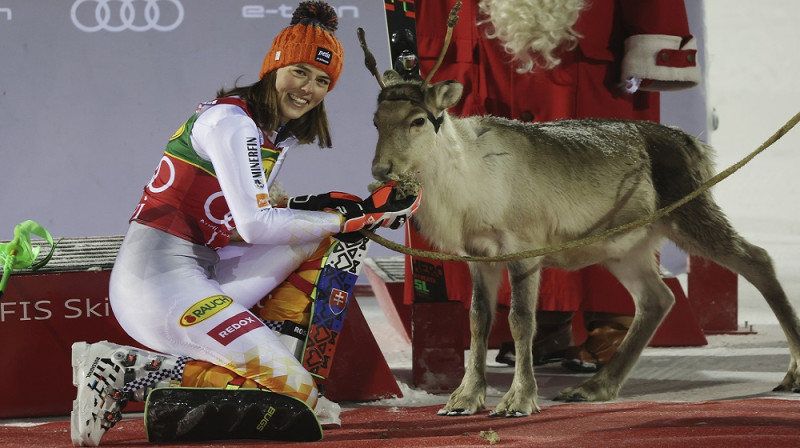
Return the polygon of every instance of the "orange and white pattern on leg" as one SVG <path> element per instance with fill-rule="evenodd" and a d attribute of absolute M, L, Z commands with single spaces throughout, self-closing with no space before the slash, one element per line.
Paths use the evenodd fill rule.
<path fill-rule="evenodd" d="M 243 353 L 237 354 L 231 353 L 227 354 L 233 361 L 227 367 L 242 376 L 264 386 L 271 391 L 295 397 L 305 402 L 313 409 L 318 397 L 318 391 L 312 376 L 303 367 L 293 355 L 281 345 L 280 350 L 273 346 L 266 348 L 253 347 Z"/>

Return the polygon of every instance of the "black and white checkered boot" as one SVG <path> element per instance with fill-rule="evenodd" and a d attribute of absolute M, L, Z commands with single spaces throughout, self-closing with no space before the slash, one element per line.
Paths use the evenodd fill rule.
<path fill-rule="evenodd" d="M 102 341 L 94 344 L 79 342 L 72 345 L 73 384 L 77 387 L 77 396 L 73 403 L 73 410 L 71 414 L 71 438 L 74 446 L 98 446 L 105 432 L 122 418 L 121 411 L 129 401 L 144 401 L 149 391 L 157 387 L 167 387 L 171 385 L 180 385 L 184 367 L 189 358 L 181 358 L 147 351 L 132 347 Z"/>

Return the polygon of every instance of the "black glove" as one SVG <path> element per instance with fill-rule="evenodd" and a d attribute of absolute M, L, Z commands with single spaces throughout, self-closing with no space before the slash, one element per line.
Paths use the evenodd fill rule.
<path fill-rule="evenodd" d="M 397 199 L 398 194 L 396 181 L 390 181 L 378 188 L 366 199 L 359 203 L 347 202 L 335 208 L 346 218 L 342 228 L 342 233 L 349 233 L 364 228 L 371 230 L 380 227 L 388 227 L 394 229 L 401 227 L 411 215 L 415 213 L 419 206 L 421 199 L 421 193 L 415 196 L 408 195 L 402 199 Z"/>
<path fill-rule="evenodd" d="M 334 210 L 338 207 L 350 204 L 356 204 L 362 201 L 360 197 L 351 194 L 336 191 L 327 193 L 315 195 L 306 195 L 293 197 L 284 199 L 279 205 L 294 209 L 316 211 L 323 211 Z"/>
<path fill-rule="evenodd" d="M 359 214 L 363 213 L 360 204 L 363 200 L 359 197 L 351 194 L 340 192 L 330 192 L 325 194 L 313 195 L 308 195 L 286 198 L 280 202 L 279 206 L 288 207 L 294 209 L 316 211 L 326 211 L 335 210 L 341 214 L 346 214 L 341 210 L 351 210 L 351 213 Z M 357 232 L 352 232 L 348 233 L 339 233 L 332 235 L 336 238 L 344 242 L 354 244 L 366 237 Z"/>

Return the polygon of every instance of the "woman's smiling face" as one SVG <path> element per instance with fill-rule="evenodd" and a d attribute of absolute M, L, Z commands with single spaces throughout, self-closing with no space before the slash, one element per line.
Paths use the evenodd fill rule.
<path fill-rule="evenodd" d="M 299 63 L 278 69 L 276 75 L 276 89 L 278 96 L 278 108 L 280 116 L 280 123 L 285 124 L 290 120 L 298 118 L 318 105 L 327 93 L 331 82 L 330 77 L 323 71 L 308 64 Z"/>

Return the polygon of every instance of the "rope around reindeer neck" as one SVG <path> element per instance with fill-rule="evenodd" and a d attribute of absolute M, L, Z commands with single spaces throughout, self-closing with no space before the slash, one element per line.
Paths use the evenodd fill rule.
<path fill-rule="evenodd" d="M 698 189 L 672 204 L 658 210 L 649 216 L 640 219 L 608 230 L 598 234 L 558 245 L 515 253 L 496 256 L 462 256 L 410 248 L 391 241 L 367 230 L 360 230 L 361 234 L 381 245 L 397 252 L 416 257 L 445 261 L 488 262 L 505 262 L 542 256 L 570 249 L 586 246 L 630 230 L 650 224 L 663 217 L 708 190 L 713 186 L 725 179 L 748 163 L 757 155 L 773 144 L 795 126 L 800 120 L 800 112 L 793 117 L 759 147 L 741 160 L 702 184 Z"/>

